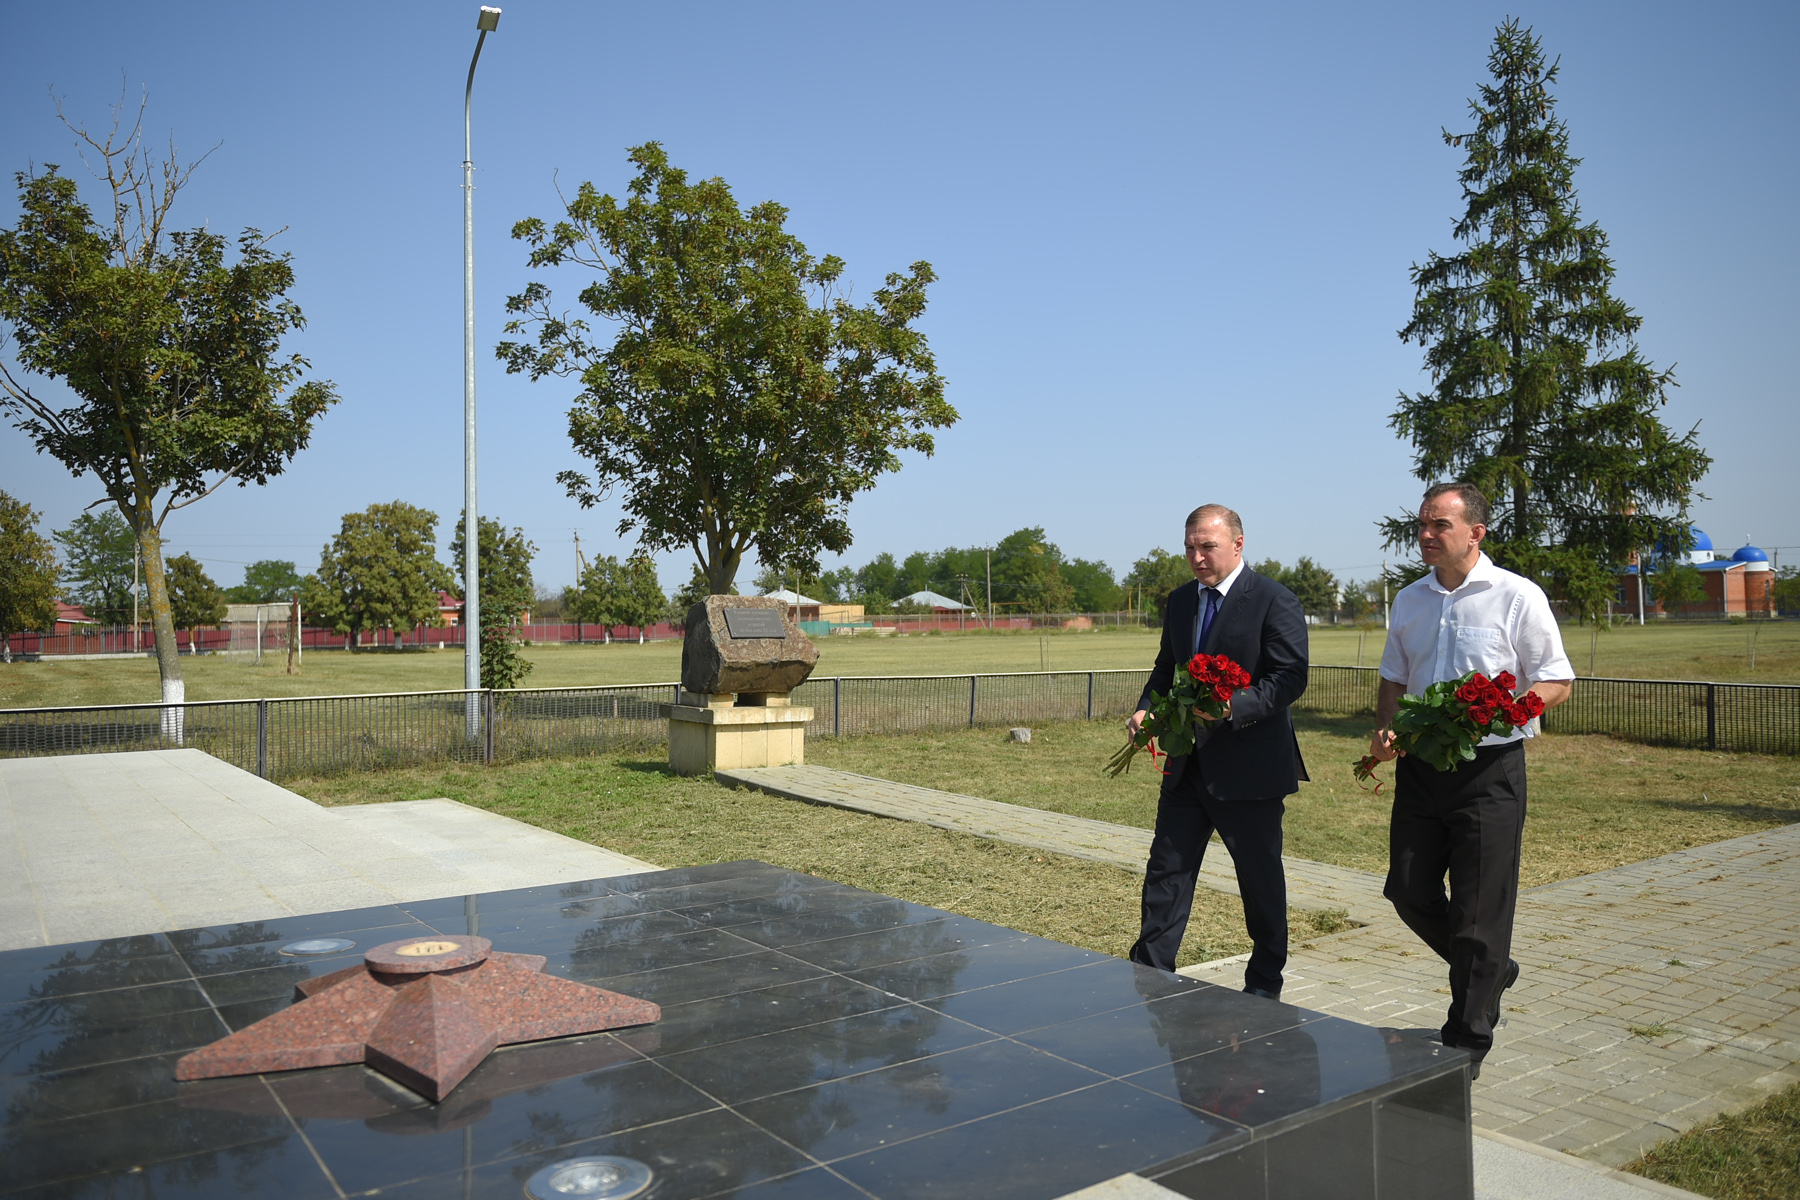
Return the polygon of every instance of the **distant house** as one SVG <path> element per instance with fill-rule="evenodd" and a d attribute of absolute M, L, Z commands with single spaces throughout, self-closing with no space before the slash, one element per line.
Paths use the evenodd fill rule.
<path fill-rule="evenodd" d="M 921 590 L 895 600 L 896 604 L 908 604 L 928 607 L 937 613 L 960 613 L 977 611 L 972 607 L 930 590 Z"/>
<path fill-rule="evenodd" d="M 785 602 L 788 606 L 790 619 L 797 621 L 821 621 L 821 609 L 826 607 L 821 601 L 804 596 L 790 589 L 781 589 L 764 594 L 768 598 L 774 598 Z M 840 606 L 829 606 L 835 608 Z"/>
<path fill-rule="evenodd" d="M 52 632 L 61 635 L 77 632 L 80 626 L 96 626 L 97 622 L 90 618 L 80 606 L 59 602 Z"/>
<path fill-rule="evenodd" d="M 1692 566 L 1699 571 L 1706 590 L 1706 599 L 1673 615 L 1695 616 L 1722 615 L 1773 615 L 1773 569 L 1767 553 L 1748 543 L 1726 558 L 1718 555 L 1709 536 L 1695 527 L 1690 531 L 1694 547 L 1684 555 L 1671 556 L 1673 561 Z M 1646 576 L 1642 587 L 1643 614 L 1648 617 L 1667 616 L 1654 593 L 1653 580 L 1664 555 L 1660 550 L 1645 557 Z M 1639 605 L 1638 562 L 1633 562 L 1620 574 L 1620 588 L 1615 601 L 1621 611 L 1635 615 Z"/>
<path fill-rule="evenodd" d="M 464 602 L 447 591 L 439 590 L 439 623 L 443 628 L 462 624 L 462 611 Z M 532 623 L 532 610 L 528 607 L 520 611 L 515 622 L 522 625 Z"/>

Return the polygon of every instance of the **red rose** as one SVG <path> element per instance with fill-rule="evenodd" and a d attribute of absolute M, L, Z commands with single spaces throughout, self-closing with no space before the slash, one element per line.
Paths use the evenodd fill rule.
<path fill-rule="evenodd" d="M 1481 673 L 1477 672 L 1471 676 L 1469 682 L 1480 688 L 1486 688 L 1491 686 L 1491 681 Z"/>
<path fill-rule="evenodd" d="M 1205 655 L 1197 655 L 1186 664 L 1187 673 L 1196 680 L 1200 680 L 1203 676 L 1204 671 L 1203 660 Z"/>
<path fill-rule="evenodd" d="M 1456 690 L 1455 695 L 1458 700 L 1466 704 L 1473 704 L 1481 700 L 1482 690 L 1473 683 L 1469 682 L 1464 684 Z"/>
<path fill-rule="evenodd" d="M 1234 691 L 1228 686 L 1221 684 L 1213 687 L 1213 695 L 1215 699 L 1221 703 L 1228 703 L 1231 699 Z"/>
<path fill-rule="evenodd" d="M 1481 727 L 1486 727 L 1491 723 L 1496 712 L 1492 707 L 1480 706 L 1474 706 L 1469 709 L 1469 716 L 1472 722 Z"/>
<path fill-rule="evenodd" d="M 1494 683 L 1501 689 L 1510 693 L 1516 688 L 1517 684 L 1516 678 L 1510 672 L 1502 672 L 1495 678 Z"/>
<path fill-rule="evenodd" d="M 1543 700 L 1534 692 L 1529 692 L 1519 700 L 1521 705 L 1530 717 L 1541 716 L 1545 710 Z"/>
<path fill-rule="evenodd" d="M 1530 714 L 1525 710 L 1524 706 L 1513 702 L 1509 702 L 1501 708 L 1508 723 L 1516 727 L 1523 726 L 1530 718 Z"/>
<path fill-rule="evenodd" d="M 1241 688 L 1248 687 L 1252 682 L 1250 674 L 1245 670 L 1240 667 L 1235 670 L 1232 681 L 1234 687 Z"/>

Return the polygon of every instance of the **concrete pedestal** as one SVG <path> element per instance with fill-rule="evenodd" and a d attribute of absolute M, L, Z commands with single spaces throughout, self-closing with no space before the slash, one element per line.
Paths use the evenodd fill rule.
<path fill-rule="evenodd" d="M 681 703 L 668 706 L 670 767 L 679 775 L 698 775 L 717 769 L 802 764 L 804 760 L 804 731 L 814 712 L 811 708 L 790 706 L 785 695 L 770 694 L 756 697 L 761 703 L 738 705 L 734 695 L 697 695 L 683 692 Z"/>

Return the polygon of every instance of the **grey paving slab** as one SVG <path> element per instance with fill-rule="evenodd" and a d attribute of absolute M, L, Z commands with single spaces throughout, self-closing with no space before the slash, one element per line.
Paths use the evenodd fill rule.
<path fill-rule="evenodd" d="M 605 877 L 654 869 L 653 865 L 444 799 L 331 810 L 194 749 L 0 760 L 0 949 L 9 949 Z"/>

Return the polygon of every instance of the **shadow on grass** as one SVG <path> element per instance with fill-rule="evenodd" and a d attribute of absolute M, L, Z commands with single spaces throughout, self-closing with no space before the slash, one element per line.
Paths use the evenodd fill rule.
<path fill-rule="evenodd" d="M 1362 741 L 1367 740 L 1373 727 L 1373 714 L 1367 712 L 1359 714 L 1334 714 L 1297 710 L 1291 710 L 1294 725 L 1297 731 L 1327 734 Z"/>
<path fill-rule="evenodd" d="M 679 778 L 667 762 L 652 760 L 628 760 L 621 759 L 613 761 L 613 765 L 623 770 L 640 774 L 659 775 L 671 778 Z"/>
<path fill-rule="evenodd" d="M 1715 814 L 1757 823 L 1775 821 L 1784 824 L 1800 823 L 1800 809 L 1750 803 L 1730 803 L 1653 798 L 1647 798 L 1643 803 L 1660 809 L 1681 812 Z"/>

